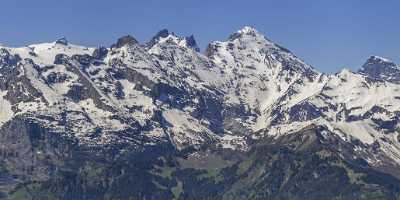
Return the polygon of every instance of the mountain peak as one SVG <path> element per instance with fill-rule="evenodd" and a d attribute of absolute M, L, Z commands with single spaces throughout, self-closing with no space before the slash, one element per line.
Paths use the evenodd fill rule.
<path fill-rule="evenodd" d="M 161 43 L 171 44 L 175 44 L 184 47 L 192 49 L 198 52 L 200 51 L 200 50 L 195 39 L 193 35 L 187 36 L 188 37 L 183 37 L 177 36 L 174 32 L 170 32 L 166 29 L 162 29 L 146 44 L 147 48 L 151 48 L 157 44 L 163 44 Z"/>
<path fill-rule="evenodd" d="M 185 37 L 186 45 L 188 47 L 193 49 L 198 52 L 200 51 L 200 48 L 199 48 L 195 39 L 194 35 L 190 35 L 189 37 Z"/>
<path fill-rule="evenodd" d="M 343 68 L 337 73 L 335 74 L 340 77 L 347 76 L 350 74 L 354 74 L 353 73 L 349 68 Z"/>
<path fill-rule="evenodd" d="M 162 29 L 156 33 L 146 45 L 147 47 L 151 47 L 157 43 L 161 38 L 165 38 L 169 36 L 170 34 L 169 30 L 167 29 Z"/>
<path fill-rule="evenodd" d="M 396 65 L 394 62 L 389 59 L 382 57 L 374 55 L 371 55 L 367 60 L 366 64 L 367 63 L 388 63 Z"/>
<path fill-rule="evenodd" d="M 257 38 L 260 37 L 264 39 L 265 39 L 264 35 L 262 34 L 253 27 L 249 26 L 246 26 L 236 32 L 230 35 L 229 39 L 232 40 L 239 39 L 237 38 L 249 37 L 253 37 Z"/>
<path fill-rule="evenodd" d="M 66 38 L 67 37 L 63 37 L 58 39 L 55 41 L 55 44 L 59 44 L 67 46 L 69 42 L 68 41 Z"/>
<path fill-rule="evenodd" d="M 254 33 L 258 33 L 258 32 L 254 27 L 250 26 L 244 26 L 243 28 L 238 31 L 238 33 L 245 34 Z"/>
<path fill-rule="evenodd" d="M 306 72 L 310 78 L 318 73 L 311 66 L 295 56 L 292 52 L 268 39 L 260 32 L 254 28 L 246 25 L 245 27 L 237 31 L 230 36 L 227 41 L 222 42 L 216 41 L 209 44 L 205 53 L 207 57 L 218 60 L 224 65 L 231 66 L 242 66 L 247 69 L 254 68 L 254 66 L 259 66 L 260 71 L 271 68 L 271 63 L 280 63 L 273 66 L 279 66 L 274 68 L 276 75 L 281 71 L 289 71 Z M 237 60 L 245 61 L 239 65 L 237 65 Z M 230 55 L 229 59 L 225 59 L 227 54 Z"/>
<path fill-rule="evenodd" d="M 124 36 L 118 39 L 117 43 L 111 46 L 113 47 L 120 48 L 126 45 L 130 45 L 137 44 L 138 42 L 134 37 L 130 35 L 125 35 L 127 36 Z"/>
<path fill-rule="evenodd" d="M 372 78 L 386 80 L 386 81 L 395 82 L 399 82 L 400 80 L 400 68 L 397 64 L 386 58 L 385 58 L 378 56 L 373 55 L 371 56 L 370 56 L 362 67 L 359 71 L 359 73 L 366 75 Z"/>

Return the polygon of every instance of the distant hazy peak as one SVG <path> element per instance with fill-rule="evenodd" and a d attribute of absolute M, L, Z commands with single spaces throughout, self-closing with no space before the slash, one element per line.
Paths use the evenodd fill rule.
<path fill-rule="evenodd" d="M 118 39 L 117 43 L 113 45 L 112 44 L 112 49 L 113 47 L 117 48 L 120 48 L 126 45 L 130 45 L 137 44 L 138 42 L 134 37 L 130 35 L 125 35 L 127 36 L 124 36 Z"/>
<path fill-rule="evenodd" d="M 57 39 L 55 42 L 55 44 L 59 44 L 67 46 L 69 42 L 68 41 L 65 37 L 64 37 Z"/>
<path fill-rule="evenodd" d="M 386 58 L 381 57 L 372 55 L 367 60 L 364 65 L 363 65 L 359 71 L 359 73 L 366 75 L 372 78 L 386 80 L 386 81 L 395 82 L 400 82 L 400 68 L 397 64 Z"/>
<path fill-rule="evenodd" d="M 367 59 L 366 63 L 387 63 L 393 65 L 397 65 L 394 62 L 387 58 L 382 57 L 374 55 L 372 55 Z"/>

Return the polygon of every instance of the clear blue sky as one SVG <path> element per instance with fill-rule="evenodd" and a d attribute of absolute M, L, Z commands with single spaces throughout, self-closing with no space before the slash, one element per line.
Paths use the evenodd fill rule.
<path fill-rule="evenodd" d="M 61 36 L 67 37 L 70 42 L 89 46 L 110 45 L 120 36 L 130 34 L 142 42 L 146 41 L 162 28 L 166 28 L 180 35 L 194 34 L 203 51 L 209 41 L 224 40 L 233 32 L 246 25 L 250 25 L 262 32 L 270 39 L 288 48 L 304 60 L 323 72 L 335 72 L 344 66 L 355 70 L 372 54 L 387 57 L 399 63 L 400 59 L 400 0 L 377 1 L 373 0 L 240 0 L 116 0 L 8 0 L 1 2 L 0 21 L 0 43 L 12 46 L 20 46 L 32 43 L 52 41 Z"/>

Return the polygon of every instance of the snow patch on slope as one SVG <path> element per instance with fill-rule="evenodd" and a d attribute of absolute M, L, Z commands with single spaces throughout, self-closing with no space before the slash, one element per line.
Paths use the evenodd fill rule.
<path fill-rule="evenodd" d="M 11 108 L 11 103 L 7 101 L 7 100 L 3 98 L 7 93 L 7 91 L 0 91 L 0 127 L 6 122 L 13 118 L 14 114 L 13 110 Z"/>
<path fill-rule="evenodd" d="M 337 132 L 345 134 L 346 135 L 343 136 L 348 138 L 345 140 L 350 141 L 352 140 L 348 137 L 352 137 L 357 139 L 366 144 L 372 144 L 376 141 L 376 137 L 379 137 L 380 133 L 376 130 L 370 125 L 370 122 L 364 121 L 358 121 L 356 122 L 340 122 L 332 123 L 333 128 L 334 126 L 334 131 Z"/>
<path fill-rule="evenodd" d="M 195 145 L 200 145 L 204 143 L 204 140 L 211 140 L 214 134 L 208 129 L 202 125 L 194 118 L 190 116 L 183 112 L 176 109 L 170 109 L 172 110 L 167 110 L 163 112 L 163 116 L 169 124 L 168 127 L 169 136 L 178 149 L 180 149 L 186 145 L 190 144 Z"/>

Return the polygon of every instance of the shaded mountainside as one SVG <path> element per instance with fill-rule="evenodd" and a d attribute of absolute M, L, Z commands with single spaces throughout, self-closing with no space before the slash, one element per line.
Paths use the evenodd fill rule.
<path fill-rule="evenodd" d="M 257 144 L 236 163 L 229 167 L 222 169 L 217 173 L 207 173 L 213 177 L 207 184 L 193 184 L 194 189 L 183 193 L 184 199 L 207 199 L 201 196 L 209 193 L 210 188 L 215 192 L 210 199 L 398 199 L 400 193 L 399 180 L 369 167 L 363 160 L 352 159 L 352 147 L 343 142 L 324 127 L 311 127 L 298 133 L 277 138 L 267 138 Z M 184 180 L 189 182 L 197 178 L 193 176 Z"/>
<path fill-rule="evenodd" d="M 374 78 L 379 79 L 385 80 L 391 82 L 399 83 L 400 81 L 400 68 L 398 65 L 391 61 L 387 59 L 377 56 L 371 56 L 362 67 L 359 71 L 361 73 L 366 74 Z"/>
<path fill-rule="evenodd" d="M 62 157 L 62 162 L 57 163 L 51 156 L 37 159 L 35 168 L 56 168 L 49 179 L 45 181 L 28 181 L 18 186 L 12 193 L 9 199 L 398 199 L 400 195 L 400 180 L 369 166 L 364 160 L 355 159 L 352 145 L 344 142 L 337 136 L 327 131 L 326 127 L 312 126 L 295 134 L 287 135 L 277 138 L 266 138 L 259 141 L 247 152 L 235 152 L 223 150 L 218 150 L 214 148 L 201 150 L 191 154 L 185 155 L 167 148 L 149 149 L 143 152 L 134 154 L 130 152 L 117 158 L 113 157 L 112 152 L 104 152 L 99 156 L 78 147 L 70 148 L 62 148 L 59 143 L 57 151 L 62 149 L 72 156 Z M 52 143 L 43 139 L 37 146 L 44 143 Z M 29 171 L 31 175 L 38 172 Z M 46 164 L 38 164 L 52 160 Z M 50 152 L 43 150 L 45 155 Z"/>
<path fill-rule="evenodd" d="M 357 73 L 346 69 L 332 75 L 321 73 L 286 49 L 274 43 L 252 27 L 246 27 L 232 34 L 226 41 L 211 42 L 204 54 L 200 53 L 194 37 L 182 37 L 163 29 L 145 44 L 141 44 L 131 36 L 124 36 L 110 47 L 89 48 L 71 44 L 64 38 L 51 43 L 36 44 L 18 48 L 0 47 L 0 198 L 5 199 L 306 199 L 400 199 L 400 85 L 398 81 L 399 66 L 389 60 L 373 55 Z"/>

